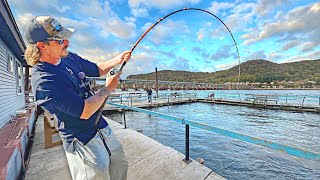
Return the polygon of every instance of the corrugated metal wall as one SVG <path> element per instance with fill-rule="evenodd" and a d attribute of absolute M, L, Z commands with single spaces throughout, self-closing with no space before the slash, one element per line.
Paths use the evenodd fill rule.
<path fill-rule="evenodd" d="M 24 108 L 25 106 L 24 83 L 24 77 L 23 73 L 20 72 L 22 77 L 20 81 L 21 90 L 21 94 L 19 91 L 17 86 L 18 80 L 17 81 L 18 72 L 16 71 L 16 67 L 19 62 L 18 62 L 14 56 L 1 39 L 0 40 L 0 128 L 2 127 L 11 119 L 11 115 L 15 115 L 15 112 Z M 12 62 L 13 68 L 12 67 L 13 72 L 10 72 L 10 70 L 8 70 L 8 55 L 10 55 L 14 58 Z M 22 67 L 21 63 L 19 67 Z"/>

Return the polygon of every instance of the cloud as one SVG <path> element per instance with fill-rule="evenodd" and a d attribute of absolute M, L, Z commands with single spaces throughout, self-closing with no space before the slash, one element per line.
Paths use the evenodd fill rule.
<path fill-rule="evenodd" d="M 82 19 L 82 21 L 86 21 L 96 28 L 100 28 L 101 32 L 99 34 L 107 38 L 110 34 L 116 37 L 123 39 L 127 39 L 133 37 L 135 34 L 135 26 L 134 22 L 130 21 L 125 21 L 121 20 L 118 16 L 112 9 L 109 2 L 105 1 L 103 5 L 100 5 L 98 1 L 96 0 L 92 0 L 87 3 L 80 3 L 79 8 L 81 13 L 82 12 L 83 12 L 82 16 L 86 16 L 90 18 L 84 19 Z"/>
<path fill-rule="evenodd" d="M 137 18 L 138 17 L 148 17 L 149 13 L 148 14 L 148 9 L 144 8 L 135 8 L 131 10 L 132 15 Z"/>
<path fill-rule="evenodd" d="M 216 69 L 219 70 L 225 70 L 233 67 L 237 65 L 240 65 L 236 62 L 232 62 L 230 63 L 220 64 L 216 66 Z"/>
<path fill-rule="evenodd" d="M 198 41 L 202 41 L 205 35 L 205 31 L 203 28 L 201 29 L 196 33 L 197 35 L 197 39 Z"/>
<path fill-rule="evenodd" d="M 311 52 L 305 55 L 299 55 L 291 57 L 291 58 L 280 61 L 280 63 L 286 63 L 299 61 L 306 60 L 315 60 L 320 59 L 319 56 L 320 58 L 320 51 L 314 51 L 316 52 Z"/>
<path fill-rule="evenodd" d="M 255 4 L 253 3 L 245 3 L 237 4 L 221 3 L 214 2 L 210 5 L 213 5 L 207 10 L 211 11 L 215 11 L 211 9 L 210 8 L 215 8 L 215 5 L 218 10 L 222 10 L 228 9 L 228 15 L 226 12 L 222 14 L 224 16 L 218 16 L 226 25 L 232 33 L 236 33 L 238 31 L 242 31 L 247 28 L 247 25 L 253 21 L 254 14 L 252 10 Z M 229 34 L 227 30 L 222 23 L 218 22 L 220 23 L 214 28 L 210 28 L 213 29 L 209 34 L 211 38 L 218 38 L 216 37 L 222 38 L 225 36 L 229 36 Z"/>
<path fill-rule="evenodd" d="M 230 9 L 231 8 L 235 6 L 235 4 L 234 3 L 230 3 L 222 2 L 220 3 L 216 1 L 215 1 L 211 3 L 209 8 L 206 9 L 214 14 L 218 14 L 220 10 Z"/>
<path fill-rule="evenodd" d="M 129 7 L 133 8 L 140 7 L 154 8 L 163 9 L 167 9 L 175 7 L 184 5 L 185 4 L 196 4 L 201 1 L 199 0 L 169 0 L 171 1 L 155 0 L 150 1 L 148 0 L 130 0 L 128 1 Z"/>
<path fill-rule="evenodd" d="M 199 70 L 202 72 L 214 72 L 220 70 L 225 70 L 223 69 L 218 69 L 217 67 L 211 66 L 207 66 Z"/>
<path fill-rule="evenodd" d="M 171 40 L 169 39 L 177 36 L 177 32 L 176 34 L 175 31 L 179 31 L 179 34 L 182 35 L 189 32 L 189 30 L 185 23 L 181 21 L 173 21 L 169 19 L 168 20 L 163 22 L 164 23 L 159 23 L 156 27 L 152 29 L 147 37 L 150 41 L 157 45 L 165 43 L 173 44 L 172 39 Z M 142 28 L 143 32 L 144 31 L 152 25 L 152 23 L 146 23 Z"/>
<path fill-rule="evenodd" d="M 170 66 L 171 68 L 168 69 L 177 70 L 189 70 L 190 68 L 190 66 L 188 60 L 182 57 L 177 57 Z"/>
<path fill-rule="evenodd" d="M 177 56 L 176 56 L 175 52 L 172 51 L 166 52 L 167 51 L 161 51 L 163 52 L 159 52 L 166 57 L 164 58 L 171 59 L 176 59 Z"/>
<path fill-rule="evenodd" d="M 164 61 L 161 59 L 159 59 L 160 55 L 163 52 L 157 52 L 150 50 L 151 51 L 146 51 L 136 54 L 134 54 L 129 62 L 124 69 L 122 76 L 122 77 L 126 77 L 129 75 L 133 74 L 137 74 L 153 72 L 157 66 L 158 70 L 172 69 L 171 62 L 169 65 L 168 61 Z"/>
<path fill-rule="evenodd" d="M 314 48 L 318 43 L 317 43 L 313 41 L 308 41 L 310 42 L 306 42 L 302 44 L 300 50 L 301 48 L 301 52 L 305 52 L 313 50 Z"/>
<path fill-rule="evenodd" d="M 63 3 L 65 5 L 58 6 L 58 4 L 62 4 L 58 1 L 60 0 L 51 0 L 49 4 L 47 1 L 40 1 L 32 0 L 28 1 L 22 0 L 10 0 L 8 2 L 10 6 L 14 6 L 15 8 L 19 9 L 21 14 L 25 14 L 36 11 L 37 9 L 36 15 L 39 15 L 58 14 L 66 12 L 66 11 L 71 9 L 71 3 L 67 2 Z"/>
<path fill-rule="evenodd" d="M 194 47 L 193 47 L 191 51 L 195 53 L 192 54 L 197 55 L 201 57 L 199 59 L 203 60 L 210 59 L 209 57 L 210 55 L 206 50 L 206 48 L 201 48 L 198 46 Z M 208 61 L 207 63 L 209 63 Z"/>
<path fill-rule="evenodd" d="M 288 3 L 288 0 L 271 0 L 273 1 L 267 0 L 259 0 L 257 4 L 253 10 L 255 13 L 256 14 L 257 14 L 261 16 L 265 15 L 275 10 L 277 7 Z"/>
<path fill-rule="evenodd" d="M 242 38 L 246 39 L 243 44 L 248 45 L 255 42 L 261 41 L 265 39 L 290 33 L 295 34 L 302 34 L 306 37 L 310 35 L 309 33 L 314 33 L 315 30 L 319 35 L 320 31 L 320 22 L 318 19 L 320 15 L 320 3 L 315 3 L 311 5 L 302 6 L 295 8 L 291 10 L 277 21 L 265 24 L 261 27 L 259 35 L 255 35 L 257 32 L 252 32 L 248 34 L 243 35 Z"/>
<path fill-rule="evenodd" d="M 171 1 L 155 0 L 150 1 L 148 0 L 129 0 L 128 3 L 129 6 L 131 10 L 131 14 L 136 17 L 146 17 L 147 14 L 148 16 L 148 10 L 153 9 L 151 8 L 163 10 L 177 8 L 175 7 L 180 7 L 184 5 L 189 4 L 193 5 L 198 3 L 201 1 L 199 0 L 169 0 Z M 140 11 L 143 14 L 139 14 Z"/>
<path fill-rule="evenodd" d="M 85 3 L 83 2 L 78 4 L 79 12 L 82 12 L 85 16 L 93 18 L 98 18 L 104 15 L 108 14 L 109 17 L 112 13 L 110 12 L 109 14 L 105 12 L 103 6 L 101 6 L 99 2 L 96 0 L 90 0 L 92 1 L 88 1 Z M 111 8 L 108 8 L 109 4 L 110 3 L 106 2 L 105 5 L 106 10 L 108 10 Z"/>
<path fill-rule="evenodd" d="M 261 59 L 265 60 L 267 56 L 265 55 L 265 51 L 263 50 L 259 50 L 261 51 L 257 51 L 250 54 L 245 58 L 244 57 L 245 61 L 250 60 L 254 60 Z"/>
<path fill-rule="evenodd" d="M 221 47 L 219 47 L 217 51 L 210 55 L 210 59 L 217 61 L 222 60 L 224 60 L 230 57 L 236 58 L 236 56 L 233 50 L 232 51 L 233 46 L 229 45 L 224 45 Z"/>
<path fill-rule="evenodd" d="M 136 18 L 132 17 L 130 17 L 126 16 L 125 19 L 127 22 L 132 22 L 133 24 L 136 20 Z"/>
<path fill-rule="evenodd" d="M 82 50 L 80 56 L 89 60 L 96 63 L 105 62 L 113 58 L 121 53 L 122 52 L 118 52 L 106 53 L 103 48 L 99 48 L 95 47 L 97 48 L 87 48 Z"/>
<path fill-rule="evenodd" d="M 201 41 L 200 42 L 204 40 L 208 35 L 210 32 L 207 30 L 212 28 L 212 22 L 208 22 L 206 23 L 205 23 L 202 25 L 201 26 L 197 32 L 196 33 L 197 37 L 197 41 Z"/>
<path fill-rule="evenodd" d="M 282 51 L 286 51 L 294 47 L 299 45 L 300 43 L 301 42 L 297 40 L 293 40 L 291 41 L 290 41 L 287 43 L 282 47 Z"/>
<path fill-rule="evenodd" d="M 268 54 L 266 58 L 266 60 L 268 60 L 272 61 L 277 62 L 281 59 L 285 57 L 287 57 L 283 54 L 279 54 L 275 52 L 271 52 L 273 53 Z"/>

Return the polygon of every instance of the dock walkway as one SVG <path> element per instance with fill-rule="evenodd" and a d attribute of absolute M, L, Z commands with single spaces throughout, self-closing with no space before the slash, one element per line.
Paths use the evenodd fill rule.
<path fill-rule="evenodd" d="M 234 100 L 216 99 L 212 99 L 206 98 L 200 99 L 200 98 L 193 101 L 200 102 L 211 103 L 218 104 L 231 105 L 242 106 L 246 106 L 254 108 L 260 108 L 278 110 L 290 111 L 299 112 L 307 112 L 320 113 L 320 106 L 306 106 L 287 104 L 282 104 L 274 102 L 259 102 L 244 100 L 238 101 L 240 100 Z"/>
<path fill-rule="evenodd" d="M 148 108 L 164 106 L 178 104 L 188 103 L 197 101 L 197 98 L 172 98 L 168 99 L 160 99 L 154 100 L 153 98 L 152 102 L 149 103 L 148 100 L 142 100 L 130 102 L 124 102 L 123 104 L 140 108 Z M 106 111 L 120 110 L 119 109 L 118 107 L 114 107 L 107 104 L 106 104 L 103 110 Z M 118 102 L 114 102 L 116 103 L 120 103 L 119 100 Z M 111 102 L 113 102 L 112 100 Z"/>
<path fill-rule="evenodd" d="M 230 105 L 242 106 L 246 106 L 254 108 L 262 108 L 267 109 L 280 110 L 300 112 L 307 112 L 320 113 L 320 105 L 316 106 L 303 105 L 297 105 L 285 103 L 279 103 L 277 97 L 271 96 L 267 100 L 264 94 L 260 96 L 256 96 L 259 98 L 253 101 L 249 99 L 241 100 L 228 99 L 214 98 L 216 99 L 208 98 L 178 98 L 162 99 L 154 100 L 150 103 L 148 103 L 148 100 L 142 100 L 130 102 L 125 102 L 122 104 L 142 108 L 149 108 L 165 106 L 177 104 L 189 103 L 194 102 L 199 102 Z M 116 107 L 106 104 L 103 110 L 106 111 L 113 111 L 120 110 L 120 108 Z M 120 103 L 119 101 L 114 103 Z"/>
<path fill-rule="evenodd" d="M 122 125 L 111 120 L 108 120 L 109 125 L 111 126 L 115 134 L 122 144 L 129 163 L 128 176 L 128 180 L 140 180 L 177 179 L 199 180 L 204 179 L 208 180 L 215 179 L 224 179 L 205 166 L 195 161 L 187 164 L 181 160 L 184 159 L 184 155 L 169 147 L 163 145 L 158 142 L 139 133 L 131 129 L 123 129 Z M 62 179 L 66 180 L 71 179 L 71 177 L 66 158 L 62 145 L 56 146 L 48 149 L 44 149 L 44 139 L 43 116 L 39 116 L 36 127 L 36 131 L 30 159 L 25 179 L 29 180 L 44 179 Z"/>

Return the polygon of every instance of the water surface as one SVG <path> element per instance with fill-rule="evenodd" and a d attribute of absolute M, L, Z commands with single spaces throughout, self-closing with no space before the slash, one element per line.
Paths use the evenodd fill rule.
<path fill-rule="evenodd" d="M 286 111 L 256 109 L 248 107 L 221 105 L 201 103 L 186 104 L 162 107 L 150 109 L 154 111 L 176 116 L 203 123 L 216 127 L 249 135 L 296 147 L 313 151 L 320 152 L 320 118 L 319 114 L 311 113 L 298 113 Z M 200 157 L 205 159 L 205 164 L 215 172 L 229 179 L 320 179 L 320 161 L 310 160 L 300 158 L 267 148 L 255 145 L 200 129 L 192 127 L 190 127 L 190 156 L 194 159 Z M 179 123 L 137 112 L 127 111 L 126 113 L 127 127 L 138 130 L 142 129 L 145 135 L 154 139 L 165 145 L 172 147 L 182 153 L 185 153 L 184 145 L 185 133 L 185 126 Z M 118 121 L 122 120 L 122 114 L 111 114 L 107 116 Z"/>

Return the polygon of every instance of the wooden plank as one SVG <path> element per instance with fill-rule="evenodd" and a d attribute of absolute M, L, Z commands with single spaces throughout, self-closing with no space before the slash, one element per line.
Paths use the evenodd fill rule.
<path fill-rule="evenodd" d="M 142 134 L 130 129 L 124 129 L 120 124 L 108 119 L 108 122 L 114 133 L 121 142 L 123 146 L 126 155 L 129 162 L 128 176 L 128 180 L 140 180 L 163 179 L 189 179 L 193 180 L 204 179 L 225 179 L 220 176 L 212 172 L 212 170 L 194 161 L 188 164 L 182 161 L 184 155 L 169 147 L 163 145 L 152 139 L 147 137 Z M 43 116 L 38 119 L 34 144 L 33 144 L 31 156 L 26 176 L 26 180 L 41 179 L 60 179 L 69 180 L 71 177 L 62 145 L 47 149 L 43 149 L 43 142 L 39 143 L 36 141 L 43 141 Z"/>
<path fill-rule="evenodd" d="M 205 178 L 205 180 L 223 180 L 226 179 L 217 174 L 213 172 L 211 172 L 208 177 Z"/>
<path fill-rule="evenodd" d="M 71 180 L 71 176 L 66 158 L 65 153 L 62 146 L 56 146 L 49 149 L 44 149 L 44 141 L 43 143 L 44 129 L 43 125 L 44 123 L 42 114 L 38 119 L 35 132 L 35 137 L 32 149 L 30 160 L 26 174 L 26 180 L 44 179 Z"/>

